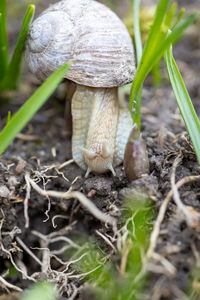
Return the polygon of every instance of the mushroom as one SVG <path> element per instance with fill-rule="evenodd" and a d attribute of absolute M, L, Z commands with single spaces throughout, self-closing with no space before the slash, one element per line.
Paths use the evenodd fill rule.
<path fill-rule="evenodd" d="M 101 173 L 110 171 L 115 175 L 114 167 L 120 164 L 123 160 L 125 148 L 132 126 L 132 121 L 127 105 L 119 102 L 118 97 L 118 87 L 126 84 L 132 81 L 135 71 L 134 52 L 132 42 L 127 29 L 115 13 L 105 6 L 93 0 L 73 0 L 73 5 L 71 0 L 63 0 L 51 6 L 42 13 L 33 23 L 28 36 L 26 56 L 29 67 L 32 71 L 40 80 L 44 80 L 48 76 L 55 70 L 70 60 L 72 65 L 65 78 L 76 83 L 76 90 L 72 98 L 72 117 L 73 123 L 72 146 L 72 153 L 74 161 L 83 169 L 87 170 L 86 177 L 90 172 Z"/>

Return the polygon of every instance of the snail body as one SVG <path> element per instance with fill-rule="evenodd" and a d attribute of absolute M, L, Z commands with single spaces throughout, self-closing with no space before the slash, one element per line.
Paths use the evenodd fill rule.
<path fill-rule="evenodd" d="M 81 168 L 88 170 L 86 175 L 86 177 L 91 170 L 97 173 L 103 173 L 109 170 L 115 175 L 113 167 L 119 165 L 123 160 L 126 142 L 127 142 L 130 131 L 132 127 L 132 120 L 129 112 L 126 107 L 120 105 L 117 99 L 117 88 L 107 88 L 103 89 L 95 88 L 89 88 L 85 91 L 86 88 L 81 86 L 77 86 L 77 89 L 72 99 L 73 132 L 72 142 L 73 158 Z"/>
<path fill-rule="evenodd" d="M 131 129 L 131 118 L 127 107 L 121 107 L 118 100 L 117 87 L 124 85 L 132 81 L 135 70 L 134 55 L 131 39 L 124 25 L 118 17 L 109 9 L 105 6 L 93 0 L 73 0 L 73 6 L 70 0 L 63 0 L 51 6 L 42 13 L 32 24 L 28 38 L 26 55 L 29 66 L 32 71 L 39 79 L 43 80 L 47 77 L 55 70 L 70 60 L 72 65 L 65 77 L 66 78 L 76 83 L 77 87 L 72 99 L 72 117 L 73 121 L 72 154 L 75 161 L 81 168 L 88 170 L 87 174 L 91 171 L 98 173 L 104 173 L 110 169 L 114 175 L 115 173 L 113 168 L 122 162 L 126 143 Z"/>

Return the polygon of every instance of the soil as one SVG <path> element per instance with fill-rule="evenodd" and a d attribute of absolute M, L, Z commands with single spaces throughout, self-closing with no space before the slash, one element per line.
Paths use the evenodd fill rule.
<path fill-rule="evenodd" d="M 118 269 L 119 253 L 113 254 L 113 250 L 98 233 L 105 234 L 112 232 L 112 226 L 106 225 L 95 217 L 93 213 L 75 198 L 69 199 L 46 197 L 28 185 L 28 178 L 32 178 L 42 189 L 47 191 L 52 190 L 61 192 L 72 191 L 78 191 L 84 194 L 100 211 L 117 219 L 120 227 L 120 219 L 123 209 L 123 196 L 129 188 L 133 192 L 141 188 L 145 188 L 156 209 L 155 221 L 165 199 L 172 187 L 173 172 L 175 172 L 175 182 L 186 179 L 190 176 L 200 176 L 200 169 L 190 141 L 180 114 L 164 68 L 163 66 L 163 80 L 159 87 L 154 87 L 151 76 L 145 81 L 143 96 L 142 121 L 142 134 L 147 147 L 150 165 L 150 175 L 141 178 L 130 184 L 127 180 L 122 166 L 117 167 L 115 177 L 109 173 L 102 175 L 90 174 L 88 178 L 84 178 L 85 172 L 73 163 L 59 169 L 64 162 L 71 160 L 71 142 L 64 117 L 65 93 L 66 82 L 62 83 L 52 97 L 34 117 L 21 134 L 14 140 L 0 159 L 0 227 L 1 231 L 0 242 L 0 276 L 9 270 L 11 274 L 5 279 L 10 283 L 22 289 L 29 287 L 34 281 L 45 279 L 55 282 L 61 291 L 62 299 L 94 299 L 88 285 L 80 277 L 71 275 L 78 275 L 77 269 L 70 265 L 69 272 L 63 275 L 63 263 L 51 257 L 51 272 L 46 270 L 48 253 L 47 248 L 61 259 L 66 261 L 72 259 L 71 251 L 80 250 L 75 241 L 79 241 L 81 237 L 104 249 Z M 156 256 L 150 258 L 149 275 L 142 295 L 136 299 L 197 299 L 200 292 L 198 277 L 194 274 L 198 271 L 200 245 L 199 226 L 200 202 L 200 179 L 191 178 L 190 182 L 184 184 L 178 190 L 180 199 L 187 211 L 194 217 L 191 224 L 187 217 L 175 203 L 172 198 L 168 205 L 155 247 Z M 200 26 L 198 23 L 188 30 L 186 34 L 174 48 L 174 56 L 182 74 L 198 115 L 200 111 L 199 99 L 200 95 L 200 38 L 199 34 Z M 37 87 L 39 82 L 29 72 L 24 64 L 19 90 L 13 93 L 5 94 L 1 97 L 11 97 L 13 101 L 1 106 L 1 128 L 3 128 L 9 109 L 13 114 Z M 198 0 L 183 3 L 188 10 L 200 11 L 200 4 Z M 19 25 L 15 27 L 9 26 L 10 46 L 14 45 Z M 3 294 L 8 294 L 14 290 L 0 283 L 0 299 L 9 299 Z M 47 5 L 47 1 L 41 3 L 37 1 L 37 14 Z M 24 271 L 27 276 L 15 271 L 11 257 L 19 268 Z M 28 210 L 29 226 L 26 227 L 28 220 L 24 213 L 24 206 L 28 202 Z M 59 255 L 58 251 L 67 245 L 69 249 Z M 53 237 L 58 238 L 54 242 L 49 240 Z M 13 294 L 13 299 L 18 296 Z"/>

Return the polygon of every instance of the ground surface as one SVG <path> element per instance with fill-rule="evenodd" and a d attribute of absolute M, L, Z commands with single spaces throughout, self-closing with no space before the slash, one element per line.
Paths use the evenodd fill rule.
<path fill-rule="evenodd" d="M 79 191 L 89 198 L 102 212 L 118 219 L 122 213 L 123 195 L 128 185 L 122 166 L 116 168 L 117 177 L 107 174 L 98 176 L 91 174 L 86 180 L 82 170 L 73 163 L 59 169 L 63 162 L 71 160 L 71 143 L 66 131 L 64 113 L 65 84 L 62 84 L 49 101 L 34 117 L 30 123 L 9 147 L 0 160 L 0 244 L 0 273 L 1 277 L 9 269 L 12 274 L 5 280 L 14 285 L 6 291 L 5 284 L 1 285 L 0 294 L 19 288 L 23 289 L 29 286 L 34 281 L 47 278 L 51 281 L 56 282 L 62 293 L 64 299 L 95 299 L 83 289 L 83 278 L 72 265 L 68 267 L 67 272 L 63 272 L 67 265 L 60 260 L 68 261 L 78 257 L 78 253 L 84 253 L 85 242 L 82 247 L 75 242 L 83 236 L 94 244 L 103 246 L 108 255 L 114 252 L 112 246 L 117 249 L 116 240 L 109 244 L 102 236 L 108 233 L 112 235 L 112 226 L 107 226 L 75 198 L 67 200 L 59 197 L 41 195 L 41 190 L 35 190 L 30 183 L 32 178 L 44 191 L 52 190 L 61 192 L 72 191 Z M 196 294 L 193 299 L 198 299 L 197 295 L 200 290 L 197 278 L 192 279 L 199 261 L 200 241 L 199 235 L 200 191 L 200 170 L 194 153 L 183 123 L 177 108 L 173 93 L 164 70 L 164 77 L 163 82 L 159 88 L 153 87 L 151 77 L 147 80 L 144 89 L 142 131 L 147 146 L 150 164 L 150 176 L 133 183 L 133 190 L 142 186 L 147 188 L 149 196 L 155 203 L 156 211 L 156 218 L 160 211 L 161 205 L 169 199 L 169 203 L 160 228 L 159 236 L 154 245 L 154 250 L 150 257 L 148 281 L 145 283 L 146 289 L 140 299 L 185 299 L 189 285 L 193 284 Z M 198 114 L 200 113 L 200 88 L 199 84 L 200 76 L 200 24 L 190 28 L 185 36 L 175 48 L 174 54 Z M 37 87 L 37 82 L 24 66 L 24 71 L 19 91 L 11 95 L 13 99 L 11 104 L 1 106 L 1 127 L 3 127 L 8 109 L 14 112 Z M 176 182 L 181 182 L 182 186 L 179 190 L 179 195 L 184 207 L 175 204 L 168 194 L 173 185 L 173 175 Z M 200 9 L 199 1 L 190 1 L 189 9 L 195 10 Z M 10 25 L 10 45 L 14 44 L 16 33 Z M 111 260 L 118 262 L 120 254 L 116 252 Z M 24 273 L 14 272 L 13 263 Z M 38 11 L 48 5 L 38 3 Z M 28 201 L 28 216 L 24 207 Z"/>

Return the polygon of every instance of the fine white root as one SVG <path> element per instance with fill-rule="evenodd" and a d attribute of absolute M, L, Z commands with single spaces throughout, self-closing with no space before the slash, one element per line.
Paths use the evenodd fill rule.
<path fill-rule="evenodd" d="M 80 279 L 85 277 L 94 272 L 101 267 L 103 266 L 101 264 L 99 265 L 93 269 L 87 272 L 81 274 L 75 275 L 69 275 L 69 278 L 73 279 L 72 278 Z"/>
<path fill-rule="evenodd" d="M 93 215 L 98 219 L 103 222 L 109 224 L 113 226 L 113 229 L 116 233 L 116 219 L 110 216 L 103 213 L 95 206 L 93 202 L 86 197 L 81 193 L 77 191 L 75 191 L 69 192 L 71 191 L 64 192 L 60 192 L 52 190 L 47 191 L 42 189 L 36 184 L 34 180 L 31 179 L 29 174 L 26 174 L 26 181 L 28 181 L 33 188 L 34 189 L 40 194 L 46 197 L 50 197 L 61 198 L 68 200 L 69 199 L 74 198 L 78 199 L 81 204 Z"/>
<path fill-rule="evenodd" d="M 15 269 L 21 273 L 23 277 L 27 279 L 35 282 L 35 280 L 29 276 L 28 276 L 26 272 L 20 268 L 18 266 L 15 262 L 13 258 L 12 253 L 11 254 L 12 249 L 7 250 L 4 246 L 2 236 L 2 231 L 1 231 L 3 224 L 5 220 L 5 216 L 3 211 L 1 208 L 1 213 L 3 217 L 0 221 L 0 248 L 3 252 L 7 254 L 7 256 L 10 260 Z M 20 251 L 20 249 L 17 250 Z"/>
<path fill-rule="evenodd" d="M 29 227 L 29 223 L 28 208 L 28 202 L 30 198 L 30 195 L 31 187 L 27 177 L 27 173 L 25 176 L 26 186 L 26 196 L 24 202 L 24 212 L 25 224 L 25 228 L 28 228 Z"/>
<path fill-rule="evenodd" d="M 150 243 L 146 256 L 148 260 L 151 258 L 155 250 L 156 245 L 160 230 L 160 227 L 163 221 L 167 208 L 168 204 L 173 196 L 173 190 L 171 189 L 168 193 L 160 208 L 158 215 L 158 216 L 154 225 L 153 231 L 152 231 L 150 239 Z M 196 176 L 189 176 L 182 179 L 175 184 L 176 188 L 178 189 L 185 184 L 186 184 L 193 181 L 200 180 L 200 175 Z"/>
<path fill-rule="evenodd" d="M 20 245 L 33 259 L 41 266 L 42 266 L 42 262 L 38 259 L 38 257 L 34 255 L 34 254 L 24 243 L 19 237 L 16 237 L 16 239 Z"/>
<path fill-rule="evenodd" d="M 180 154 L 175 160 L 172 168 L 171 183 L 173 193 L 173 197 L 175 204 L 176 202 L 177 207 L 183 214 L 188 225 L 189 226 L 193 228 L 195 228 L 197 225 L 198 227 L 198 221 L 200 218 L 200 214 L 194 213 L 185 205 L 181 201 L 179 193 L 175 183 L 175 172 L 178 165 L 180 164 L 181 160 L 182 160 Z"/>
<path fill-rule="evenodd" d="M 117 250 L 108 237 L 101 233 L 100 231 L 96 230 L 96 233 L 104 240 L 106 244 L 110 246 L 114 251 L 116 254 Z"/>
<path fill-rule="evenodd" d="M 0 277 L 0 282 L 2 286 L 3 287 L 14 290 L 18 292 L 22 292 L 24 291 L 20 288 L 8 282 L 1 276 Z"/>
<path fill-rule="evenodd" d="M 12 264 L 16 270 L 22 274 L 23 278 L 27 279 L 31 281 L 35 282 L 37 281 L 33 278 L 27 275 L 25 271 L 18 267 L 18 266 L 15 262 L 12 256 L 11 251 L 10 251 L 6 249 L 5 248 L 3 244 L 1 242 L 0 247 L 1 245 L 1 250 L 6 253 Z"/>
<path fill-rule="evenodd" d="M 57 226 L 57 224 L 55 224 L 55 220 L 58 218 L 65 219 L 69 219 L 69 217 L 62 215 L 55 215 L 52 219 L 52 224 L 55 229 Z"/>
<path fill-rule="evenodd" d="M 73 163 L 74 161 L 74 159 L 70 159 L 72 160 L 69 160 L 59 165 L 57 168 L 59 171 L 69 165 Z"/>
<path fill-rule="evenodd" d="M 157 253 L 153 253 L 152 259 L 156 259 L 155 260 L 160 262 L 164 267 L 165 271 L 166 269 L 167 271 L 168 272 L 170 276 L 174 276 L 176 273 L 176 268 L 165 258 L 161 255 Z"/>

